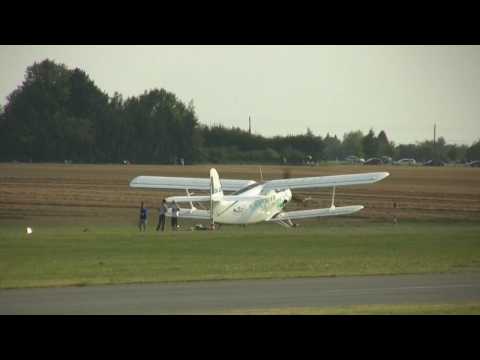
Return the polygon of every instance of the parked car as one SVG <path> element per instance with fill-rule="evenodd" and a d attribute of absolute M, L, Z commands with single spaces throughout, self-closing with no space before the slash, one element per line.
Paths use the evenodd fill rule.
<path fill-rule="evenodd" d="M 360 158 L 354 155 L 352 155 L 347 157 L 344 159 L 352 164 L 362 164 L 366 161 L 362 158 Z"/>
<path fill-rule="evenodd" d="M 416 165 L 416 160 L 412 158 L 404 158 L 395 162 L 394 164 L 401 165 Z"/>
<path fill-rule="evenodd" d="M 473 161 L 472 161 L 466 164 L 467 166 L 472 167 L 480 167 L 480 160 L 475 160 Z"/>
<path fill-rule="evenodd" d="M 392 164 L 393 162 L 392 158 L 388 156 L 382 156 L 381 159 L 384 164 Z"/>
<path fill-rule="evenodd" d="M 443 166 L 446 164 L 443 161 L 439 160 L 429 160 L 422 164 L 425 166 Z"/>
<path fill-rule="evenodd" d="M 364 165 L 379 165 L 383 164 L 382 160 L 379 158 L 372 158 L 368 159 L 368 160 L 364 162 Z"/>

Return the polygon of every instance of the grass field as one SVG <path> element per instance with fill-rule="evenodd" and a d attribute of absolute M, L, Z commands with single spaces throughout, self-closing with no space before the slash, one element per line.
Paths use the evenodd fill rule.
<path fill-rule="evenodd" d="M 367 207 L 355 215 L 302 222 L 300 228 L 286 229 L 272 223 L 245 227 L 224 226 L 219 232 L 198 232 L 184 231 L 161 234 L 152 231 L 156 216 L 156 207 L 167 193 L 128 188 L 129 180 L 138 175 L 188 176 L 206 177 L 210 166 L 148 166 L 35 164 L 0 164 L 0 288 L 124 283 L 137 282 L 174 281 L 253 278 L 283 278 L 290 277 L 473 271 L 480 270 L 480 169 L 457 167 L 438 168 L 381 166 L 262 167 L 264 179 L 281 178 L 287 170 L 291 176 L 314 176 L 388 170 L 392 176 L 376 184 L 337 189 L 337 205 L 363 204 Z M 330 190 L 294 193 L 301 197 L 311 195 L 313 200 L 306 203 L 291 203 L 286 210 L 330 206 Z M 259 180 L 258 166 L 216 166 L 223 178 L 245 178 Z M 138 207 L 142 199 L 151 209 L 150 230 L 139 234 L 136 227 Z M 29 237 L 25 231 L 28 225 L 35 230 Z M 400 222 L 395 225 L 391 222 L 394 215 Z M 187 228 L 192 224 L 182 223 Z"/>
<path fill-rule="evenodd" d="M 0 288 L 104 284 L 228 279 L 278 278 L 358 275 L 480 271 L 480 224 L 466 223 L 453 224 L 431 223 L 402 223 L 395 225 L 388 223 L 343 223 L 336 219 L 320 226 L 317 222 L 307 223 L 302 228 L 286 229 L 265 224 L 246 227 L 224 226 L 220 231 L 186 231 L 158 233 L 151 228 L 145 233 L 139 233 L 135 227 L 120 225 L 115 227 L 98 225 L 86 229 L 77 225 L 39 225 L 31 235 L 27 235 L 24 229 L 14 225 L 2 226 L 0 237 Z"/>

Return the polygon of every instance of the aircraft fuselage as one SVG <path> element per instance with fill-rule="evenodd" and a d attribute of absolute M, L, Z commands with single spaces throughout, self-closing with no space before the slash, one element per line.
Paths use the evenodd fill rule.
<path fill-rule="evenodd" d="M 213 204 L 213 214 L 215 223 L 232 224 L 241 224 L 256 223 L 268 220 L 282 211 L 285 206 L 292 198 L 292 192 L 288 189 L 279 191 L 275 190 L 271 190 L 266 193 L 262 193 L 264 185 L 260 184 L 242 193 L 242 195 L 249 196 L 264 195 L 265 198 L 252 201 L 248 200 L 227 201 L 223 199 Z"/>

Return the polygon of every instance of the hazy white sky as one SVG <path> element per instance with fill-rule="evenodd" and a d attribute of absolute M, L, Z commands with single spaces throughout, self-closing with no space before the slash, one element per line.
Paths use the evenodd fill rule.
<path fill-rule="evenodd" d="M 138 95 L 149 89 L 163 88 L 174 93 L 185 103 L 193 99 L 200 122 L 208 125 L 216 123 L 248 129 L 248 116 L 252 117 L 252 131 L 267 136 L 304 133 L 308 127 L 317 135 L 336 134 L 341 138 L 345 132 L 359 129 L 366 132 L 372 127 L 377 134 L 383 128 L 391 140 L 402 143 L 422 141 L 433 137 L 433 123 L 437 122 L 437 134 L 446 138 L 447 142 L 470 144 L 480 137 L 480 46 L 202 46 L 76 46 L 0 46 L 0 104 L 5 105 L 7 95 L 22 83 L 27 66 L 48 58 L 65 65 L 70 68 L 78 67 L 86 71 L 99 88 L 111 95 L 117 90 L 125 98 Z"/>

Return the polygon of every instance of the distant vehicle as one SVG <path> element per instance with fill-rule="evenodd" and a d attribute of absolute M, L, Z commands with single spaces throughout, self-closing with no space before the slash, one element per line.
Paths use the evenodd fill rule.
<path fill-rule="evenodd" d="M 364 165 L 379 165 L 383 164 L 382 160 L 379 158 L 372 158 L 368 159 L 368 160 L 364 162 Z"/>
<path fill-rule="evenodd" d="M 354 155 L 352 155 L 347 157 L 346 156 L 345 160 L 353 164 L 362 164 L 366 161 L 362 158 L 360 158 Z"/>
<path fill-rule="evenodd" d="M 392 164 L 393 162 L 392 158 L 388 156 L 382 156 L 381 159 L 384 164 Z"/>
<path fill-rule="evenodd" d="M 474 160 L 476 161 L 472 161 L 466 164 L 467 166 L 472 167 L 480 167 L 480 160 Z"/>
<path fill-rule="evenodd" d="M 429 160 L 422 164 L 425 166 L 445 166 L 445 163 L 443 161 L 439 160 Z"/>
<path fill-rule="evenodd" d="M 400 165 L 416 165 L 416 160 L 412 158 L 404 158 L 395 162 L 395 164 Z"/>

